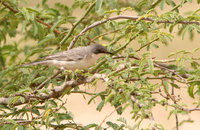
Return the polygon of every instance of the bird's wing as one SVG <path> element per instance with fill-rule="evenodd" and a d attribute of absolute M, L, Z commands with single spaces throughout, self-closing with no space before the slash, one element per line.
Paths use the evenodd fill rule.
<path fill-rule="evenodd" d="M 85 48 L 76 48 L 66 51 L 61 52 L 45 57 L 46 60 L 51 60 L 66 61 L 75 61 L 80 60 L 86 57 L 87 55 L 87 51 L 86 53 Z"/>

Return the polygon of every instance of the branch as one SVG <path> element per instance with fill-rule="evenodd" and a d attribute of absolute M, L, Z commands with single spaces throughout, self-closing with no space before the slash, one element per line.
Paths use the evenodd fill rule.
<path fill-rule="evenodd" d="M 69 49 L 71 49 L 74 45 L 80 36 L 84 35 L 86 32 L 95 27 L 105 23 L 112 20 L 123 19 L 129 19 L 137 21 L 135 20 L 142 20 L 146 21 L 155 22 L 156 20 L 151 18 L 145 17 L 147 18 L 143 18 L 141 19 L 141 16 L 129 16 L 123 15 L 119 15 L 117 16 L 111 17 L 101 21 L 98 21 L 86 27 L 75 37 L 74 38 L 71 42 L 69 46 Z M 163 23 L 176 24 L 174 23 L 181 24 L 195 24 L 200 25 L 200 22 L 192 21 L 173 21 L 165 20 L 167 21 L 162 20 L 158 20 L 156 23 Z"/>
<path fill-rule="evenodd" d="M 61 96 L 65 92 L 66 88 L 72 87 L 72 88 L 78 85 L 84 84 L 86 83 L 90 83 L 94 81 L 94 80 L 98 78 L 100 79 L 107 80 L 105 77 L 105 75 L 101 74 L 95 74 L 91 77 L 83 79 L 73 80 L 67 81 L 60 86 L 55 87 L 55 88 L 50 90 L 48 94 L 44 93 L 40 93 L 42 94 L 35 96 L 37 95 L 32 94 L 26 95 L 21 96 L 26 100 L 23 102 L 20 100 L 19 100 L 16 102 L 12 104 L 9 103 L 11 102 L 9 102 L 11 98 L 12 97 L 4 97 L 0 98 L 0 105 L 11 105 L 16 106 L 30 102 L 35 101 L 39 99 L 42 103 L 45 100 L 52 98 L 57 98 Z M 17 95 L 15 96 L 19 96 L 21 95 Z"/>
<path fill-rule="evenodd" d="M 156 38 L 150 41 L 144 45 L 142 46 L 138 49 L 135 51 L 137 52 L 144 48 L 144 47 L 148 46 L 154 42 L 160 39 L 158 38 Z"/>
<path fill-rule="evenodd" d="M 62 70 L 59 70 L 58 72 L 53 75 L 53 76 L 48 78 L 44 81 L 37 87 L 33 93 L 35 94 L 39 91 L 38 90 L 43 88 L 48 81 L 54 78 L 62 72 Z"/>

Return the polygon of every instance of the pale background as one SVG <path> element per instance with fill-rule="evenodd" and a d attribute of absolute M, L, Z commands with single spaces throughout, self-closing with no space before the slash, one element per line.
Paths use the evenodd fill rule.
<path fill-rule="evenodd" d="M 67 109 L 73 113 L 74 119 L 76 123 L 80 123 L 82 125 L 86 125 L 91 123 L 95 123 L 99 124 L 102 122 L 106 115 L 108 115 L 115 109 L 112 107 L 108 104 L 103 108 L 101 112 L 96 111 L 96 107 L 100 101 L 97 97 L 97 100 L 89 105 L 88 104 L 88 100 L 91 98 L 87 95 L 85 100 L 81 94 L 72 94 L 68 96 L 66 96 L 67 100 Z M 152 52 L 152 57 L 156 57 L 156 59 L 167 59 L 167 56 L 172 52 L 173 52 L 184 49 L 190 51 L 198 47 L 200 42 L 199 34 L 195 34 L 195 37 L 193 41 L 189 40 L 189 39 L 188 35 L 186 35 L 184 40 L 182 40 L 181 36 L 174 35 L 177 36 L 172 40 L 174 41 L 170 42 L 168 46 L 161 45 L 159 49 L 153 49 Z M 167 117 L 168 118 L 169 111 L 166 112 L 164 107 L 156 106 L 156 107 L 157 108 L 153 109 L 153 114 L 156 122 L 159 123 L 163 124 L 166 129 L 170 129 L 174 128 L 175 124 L 175 119 L 173 115 L 168 121 Z M 193 119 L 195 123 L 186 123 L 180 127 L 180 130 L 189 130 L 187 129 L 195 130 L 199 130 L 200 128 L 200 112 L 192 112 L 190 115 L 191 119 Z M 128 122 L 132 127 L 134 125 L 134 121 L 130 120 L 131 118 L 131 114 L 130 114 L 128 109 L 122 114 L 124 115 L 119 116 L 115 113 L 110 116 L 106 121 L 111 120 L 117 122 L 116 120 L 120 117 L 124 117 L 127 119 L 129 119 Z M 197 10 L 200 7 L 195 2 L 192 4 L 187 4 L 180 10 L 181 12 Z M 84 90 L 91 91 L 89 92 L 94 92 L 94 90 L 98 91 L 102 91 L 106 88 L 103 84 L 99 84 L 96 88 L 84 86 L 80 87 Z M 177 91 L 181 96 L 185 102 L 191 104 L 194 100 L 190 98 L 188 94 L 187 94 L 187 89 L 185 89 L 186 91 L 182 92 L 181 91 Z M 72 2 L 72 0 L 49 0 L 49 5 L 53 7 L 54 3 L 57 2 L 61 2 L 66 4 L 70 6 Z M 84 11 L 78 10 L 76 10 L 73 15 L 76 16 L 81 17 L 84 13 Z M 40 0 L 30 1 L 27 3 L 31 6 L 33 6 L 42 1 Z M 138 48 L 138 44 L 134 42 L 130 45 L 134 48 Z M 179 121 L 181 121 L 181 119 L 188 119 L 187 116 L 180 116 L 179 114 Z M 141 126 L 142 128 L 142 126 L 146 127 L 148 122 L 148 119 L 146 122 L 144 121 Z M 126 12 L 126 15 L 130 15 L 129 12 Z M 169 9 L 165 9 L 165 10 L 161 12 L 165 12 Z M 172 32 L 176 35 L 176 30 Z M 198 100 L 197 97 L 196 100 Z"/>

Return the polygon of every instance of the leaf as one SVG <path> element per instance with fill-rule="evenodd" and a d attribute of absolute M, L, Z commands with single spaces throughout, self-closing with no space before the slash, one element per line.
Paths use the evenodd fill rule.
<path fill-rule="evenodd" d="M 125 124 L 127 124 L 127 122 L 125 118 L 121 117 L 118 119 L 116 120 L 119 121 Z"/>
<path fill-rule="evenodd" d="M 90 128 L 98 126 L 97 124 L 93 123 L 88 125 L 87 124 L 86 128 Z"/>
<path fill-rule="evenodd" d="M 24 125 L 25 126 L 19 125 L 18 128 L 18 130 L 28 130 L 28 128 Z"/>
<path fill-rule="evenodd" d="M 182 41 L 184 38 L 185 34 L 188 30 L 189 29 L 187 25 L 183 30 L 182 35 Z"/>
<path fill-rule="evenodd" d="M 38 77 L 33 80 L 32 83 L 40 83 L 46 79 L 46 77 L 44 76 L 40 76 L 42 77 Z"/>
<path fill-rule="evenodd" d="M 194 98 L 194 89 L 195 85 L 193 84 L 189 86 L 188 89 L 188 93 L 190 97 Z"/>
<path fill-rule="evenodd" d="M 170 84 L 174 87 L 180 89 L 180 88 L 177 84 L 171 83 Z"/>
<path fill-rule="evenodd" d="M 46 110 L 43 117 L 46 119 L 49 115 L 51 113 L 52 109 L 48 109 L 47 112 Z"/>
<path fill-rule="evenodd" d="M 73 119 L 71 115 L 69 114 L 71 113 L 58 113 L 59 120 L 72 120 Z"/>
<path fill-rule="evenodd" d="M 187 0 L 187 2 L 192 3 L 192 0 Z"/>
<path fill-rule="evenodd" d="M 160 4 L 160 9 L 163 10 L 164 8 L 165 0 L 162 0 Z"/>
<path fill-rule="evenodd" d="M 30 19 L 30 14 L 29 14 L 27 9 L 23 7 L 24 8 L 20 9 L 20 11 L 24 16 L 27 21 L 31 20 Z"/>
<path fill-rule="evenodd" d="M 115 104 L 114 105 L 115 108 L 119 107 L 117 110 L 116 109 L 117 113 L 117 114 L 121 115 L 122 113 L 122 107 L 120 107 L 118 106 L 122 105 L 118 102 Z"/>
<path fill-rule="evenodd" d="M 54 118 L 58 125 L 60 125 L 60 121 L 58 117 L 58 114 L 53 112 L 54 113 L 52 113 Z"/>
<path fill-rule="evenodd" d="M 20 96 L 20 100 L 23 104 L 25 102 L 25 98 Z"/>
<path fill-rule="evenodd" d="M 154 71 L 154 64 L 152 58 L 151 58 L 149 59 L 148 60 L 148 64 L 150 69 L 150 73 L 153 73 Z"/>
<path fill-rule="evenodd" d="M 53 100 L 49 100 L 49 103 L 55 107 L 57 107 L 57 103 Z"/>
<path fill-rule="evenodd" d="M 96 11 L 102 10 L 101 9 L 102 6 L 103 0 L 97 0 L 95 8 Z"/>
<path fill-rule="evenodd" d="M 193 24 L 189 25 L 191 26 L 197 30 L 197 32 L 200 32 L 200 28 L 199 25 Z"/>
<path fill-rule="evenodd" d="M 102 91 L 104 92 L 100 92 L 96 94 L 89 100 L 88 104 L 90 104 L 95 98 L 104 94 L 106 92 Z"/>
<path fill-rule="evenodd" d="M 32 112 L 37 115 L 40 116 L 40 114 L 39 110 L 35 109 L 32 109 Z"/>
<path fill-rule="evenodd" d="M 110 122 L 112 121 L 107 121 L 106 124 L 115 130 L 116 130 L 120 127 L 115 123 Z"/>
<path fill-rule="evenodd" d="M 105 103 L 105 100 L 102 100 L 99 104 L 96 109 L 98 110 L 96 111 L 101 111 L 101 110 L 103 107 Z"/>
<path fill-rule="evenodd" d="M 54 38 L 55 40 L 55 36 L 51 34 L 48 35 L 43 39 L 41 41 L 40 40 L 38 44 L 40 45 L 48 42 L 53 40 Z"/>
<path fill-rule="evenodd" d="M 56 22 L 55 23 L 51 28 L 50 31 L 53 32 L 56 27 L 60 25 L 66 21 L 65 19 L 60 19 Z"/>

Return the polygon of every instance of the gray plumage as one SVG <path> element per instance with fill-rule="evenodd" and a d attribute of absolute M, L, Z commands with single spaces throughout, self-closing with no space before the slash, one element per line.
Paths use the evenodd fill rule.
<path fill-rule="evenodd" d="M 50 65 L 56 66 L 62 69 L 74 70 L 77 69 L 85 69 L 95 64 L 96 60 L 102 56 L 102 54 L 113 54 L 110 52 L 108 52 L 106 48 L 99 44 L 94 44 L 89 46 L 83 47 L 74 48 L 70 50 L 61 52 L 48 56 L 44 57 L 44 60 L 40 61 L 32 62 L 27 64 L 21 65 L 24 66 L 35 65 L 40 64 L 47 65 L 52 66 Z"/>

